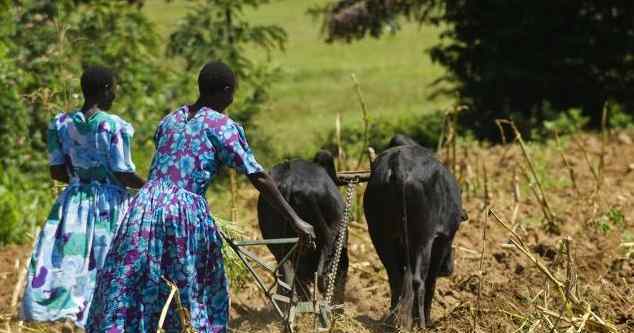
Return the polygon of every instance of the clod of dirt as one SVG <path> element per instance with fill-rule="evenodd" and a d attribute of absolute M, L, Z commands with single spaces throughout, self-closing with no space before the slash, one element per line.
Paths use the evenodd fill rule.
<path fill-rule="evenodd" d="M 544 244 L 542 243 L 536 244 L 538 245 L 533 246 L 532 250 L 542 257 L 551 260 L 553 260 L 557 254 L 557 251 L 553 246 Z"/>
<path fill-rule="evenodd" d="M 619 142 L 620 143 L 626 145 L 631 145 L 633 142 L 631 137 L 625 133 L 623 133 L 623 132 L 619 134 L 617 138 Z"/>
<path fill-rule="evenodd" d="M 515 274 L 520 275 L 525 271 L 525 267 L 519 264 L 517 264 L 514 271 Z"/>
<path fill-rule="evenodd" d="M 630 326 L 634 327 L 634 315 L 632 314 L 627 314 L 619 313 L 616 318 L 615 322 L 618 326 L 619 325 L 630 323 Z"/>
<path fill-rule="evenodd" d="M 617 276 L 627 280 L 631 280 L 634 284 L 634 260 L 625 258 L 617 258 L 612 261 L 610 265 L 609 271 Z"/>
<path fill-rule="evenodd" d="M 506 252 L 495 252 L 493 255 L 493 256 L 498 263 L 503 264 L 508 264 L 510 258 Z"/>

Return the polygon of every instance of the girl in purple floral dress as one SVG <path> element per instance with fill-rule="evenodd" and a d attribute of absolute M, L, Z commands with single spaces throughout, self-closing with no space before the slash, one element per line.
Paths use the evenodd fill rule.
<path fill-rule="evenodd" d="M 88 318 L 87 332 L 156 332 L 161 310 L 169 294 L 169 287 L 162 281 L 162 277 L 175 283 L 179 288 L 183 304 L 190 314 L 192 327 L 197 332 L 227 332 L 229 297 L 221 249 L 221 240 L 216 226 L 209 212 L 204 195 L 217 170 L 224 164 L 246 175 L 252 183 L 296 228 L 299 233 L 310 239 L 314 237 L 313 227 L 301 220 L 280 194 L 273 182 L 256 161 L 247 143 L 243 129 L 222 112 L 232 103 L 236 82 L 233 72 L 224 63 L 212 62 L 204 66 L 198 78 L 200 97 L 194 105 L 182 107 L 164 118 L 157 129 L 155 137 L 156 149 L 148 182 L 133 199 L 97 279 L 97 287 Z M 170 308 L 164 328 L 168 332 L 180 332 L 181 327 L 175 310 Z"/>

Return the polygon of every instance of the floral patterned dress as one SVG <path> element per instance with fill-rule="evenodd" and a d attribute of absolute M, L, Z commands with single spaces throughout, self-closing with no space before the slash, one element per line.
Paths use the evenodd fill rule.
<path fill-rule="evenodd" d="M 160 314 L 170 290 L 162 278 L 174 282 L 180 290 L 183 305 L 190 313 L 192 326 L 196 332 L 227 332 L 229 301 L 228 287 L 221 250 L 221 240 L 204 197 L 207 188 L 221 165 L 229 166 L 247 175 L 264 170 L 256 161 L 247 143 L 243 129 L 225 115 L 204 107 L 188 120 L 188 108 L 184 106 L 164 118 L 157 129 L 155 137 L 156 149 L 148 182 L 134 198 L 98 277 L 98 285 L 89 315 L 87 332 L 156 332 Z M 167 332 L 179 332 L 181 328 L 176 310 L 171 306 L 164 327 Z"/>
<path fill-rule="evenodd" d="M 49 165 L 65 165 L 70 175 L 70 183 L 57 198 L 39 235 L 28 267 L 26 284 L 22 305 L 22 319 L 29 321 L 40 321 L 73 320 L 80 327 L 84 325 L 95 286 L 97 268 L 102 266 L 112 238 L 126 210 L 129 196 L 125 188 L 119 184 L 113 176 L 113 172 L 133 172 L 135 167 L 130 157 L 130 144 L 133 133 L 132 127 L 118 117 L 99 110 L 87 120 L 81 111 L 57 115 L 50 123 L 48 130 Z"/>

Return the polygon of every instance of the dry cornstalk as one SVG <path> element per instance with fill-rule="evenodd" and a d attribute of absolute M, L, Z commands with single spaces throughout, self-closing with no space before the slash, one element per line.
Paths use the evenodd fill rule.
<path fill-rule="evenodd" d="M 512 145 L 507 145 L 506 134 L 504 130 L 503 123 L 502 125 L 503 121 L 502 119 L 496 119 L 495 122 L 500 132 L 501 140 L 502 138 L 502 143 L 505 148 L 498 161 L 498 165 L 502 165 L 508 157 L 509 152 L 511 152 Z"/>
<path fill-rule="evenodd" d="M 345 165 L 344 167 L 345 155 L 342 143 L 341 130 L 341 114 L 342 113 L 338 112 L 336 117 L 335 124 L 335 136 L 337 148 L 337 170 L 346 170 L 346 169 Z"/>
<path fill-rule="evenodd" d="M 488 211 L 496 220 L 497 222 L 510 232 L 513 237 L 510 238 L 511 243 L 531 261 L 538 269 L 544 273 L 549 280 L 555 284 L 561 295 L 564 303 L 570 302 L 578 309 L 582 308 L 587 310 L 587 304 L 579 299 L 574 291 L 576 281 L 576 277 L 570 277 L 573 272 L 573 265 L 572 256 L 570 253 L 569 241 L 564 240 L 564 245 L 568 251 L 568 277 L 570 281 L 563 282 L 556 277 L 546 266 L 533 256 L 522 242 L 520 237 L 498 216 L 492 208 Z M 615 333 L 619 331 L 614 325 L 604 320 L 591 311 L 592 318 L 587 320 L 587 325 L 591 326 L 603 332 Z M 537 306 L 538 309 L 549 316 L 560 318 L 566 322 L 573 323 L 581 319 L 571 319 L 563 317 L 559 314 L 540 306 Z"/>
<path fill-rule="evenodd" d="M 595 330 L 601 332 L 615 333 L 619 333 L 618 328 L 611 324 L 606 322 L 594 314 L 591 310 L 589 313 L 591 318 L 587 318 L 585 325 L 591 327 Z M 575 317 L 569 318 L 562 315 L 551 310 L 546 309 L 540 306 L 537 306 L 537 309 L 542 312 L 542 313 L 554 318 L 559 318 L 563 321 L 572 325 L 583 322 L 583 317 Z"/>
<path fill-rule="evenodd" d="M 166 279 L 162 277 L 163 280 L 167 283 L 170 288 L 170 292 L 166 301 L 162 309 L 159 319 L 157 327 L 157 333 L 161 333 L 163 332 L 162 328 L 174 296 L 178 290 L 178 288 L 169 281 Z"/>
<path fill-rule="evenodd" d="M 573 136 L 575 142 L 577 146 L 580 150 L 582 150 L 584 158 L 595 181 L 598 184 L 600 180 L 599 179 L 598 173 L 593 164 L 591 160 L 588 152 L 584 144 L 582 144 L 577 136 Z"/>
<path fill-rule="evenodd" d="M 238 194 L 237 185 L 236 174 L 235 170 L 231 169 L 229 171 L 230 181 L 231 203 L 231 220 L 234 222 L 238 221 L 238 217 L 237 198 Z"/>
<path fill-rule="evenodd" d="M 602 137 L 601 150 L 598 171 L 598 176 L 599 180 L 597 183 L 597 189 L 596 187 L 597 192 L 600 190 L 604 181 L 604 177 L 605 159 L 607 143 L 608 138 L 607 127 L 607 120 L 609 108 L 607 101 L 604 105 L 602 115 L 602 123 L 601 121 L 602 129 Z"/>
<path fill-rule="evenodd" d="M 20 260 L 16 258 L 16 268 L 19 272 L 18 279 L 12 294 L 10 307 L 12 312 L 16 314 L 18 299 L 25 281 L 27 272 L 27 265 L 21 268 Z"/>
<path fill-rule="evenodd" d="M 478 316 L 479 316 L 481 301 L 482 288 L 484 277 L 484 263 L 486 247 L 486 229 L 488 225 L 488 214 L 485 214 L 484 220 L 484 224 L 482 227 L 482 246 L 480 254 L 480 262 L 478 284 L 478 291 L 476 303 L 476 310 L 474 316 L 472 330 L 473 328 L 473 332 L 476 332 Z M 486 206 L 486 210 L 488 210 L 488 206 Z"/>
<path fill-rule="evenodd" d="M 533 178 L 539 192 L 539 196 L 542 198 L 541 203 L 543 205 L 543 209 L 546 213 L 545 216 L 548 221 L 549 225 L 553 226 L 557 223 L 555 214 L 551 208 L 543 187 L 541 180 L 538 175 L 532 159 L 529 154 L 526 146 L 522 138 L 521 134 L 515 125 L 513 121 L 501 119 L 499 123 L 504 123 L 509 124 L 513 131 L 514 131 L 515 137 L 519 144 L 525 160 L 528 166 Z"/>
<path fill-rule="evenodd" d="M 557 131 L 555 131 L 556 144 L 563 162 L 569 173 L 569 176 L 574 189 L 578 194 L 578 187 L 576 182 L 576 178 L 574 170 L 568 160 L 565 154 L 563 147 L 562 147 L 559 135 Z"/>
<path fill-rule="evenodd" d="M 188 310 L 183 307 L 180 296 L 180 292 L 177 285 L 163 276 L 161 278 L 170 288 L 170 293 L 166 302 L 162 310 L 157 329 L 157 333 L 163 333 L 162 327 L 166 316 L 173 299 L 175 300 L 176 306 L 176 311 L 178 315 L 181 326 L 181 333 L 196 333 L 191 326 L 190 317 Z"/>
<path fill-rule="evenodd" d="M 555 232 L 558 230 L 558 226 L 550 222 L 554 219 L 550 215 L 550 211 L 546 208 L 549 206 L 545 203 L 545 199 L 541 196 L 536 185 L 533 181 L 528 173 L 521 167 L 520 167 L 528 183 L 529 188 L 538 202 L 543 214 L 546 221 L 547 230 L 550 232 Z"/>
<path fill-rule="evenodd" d="M 577 333 L 579 333 L 583 332 L 584 327 L 585 329 L 586 324 L 590 317 L 592 312 L 589 303 L 587 306 L 587 310 L 582 319 L 582 321 L 578 328 Z"/>
<path fill-rule="evenodd" d="M 368 157 L 371 165 L 373 163 L 377 156 L 377 155 L 373 147 L 367 147 Z"/>
<path fill-rule="evenodd" d="M 513 195 L 514 201 L 517 205 L 520 202 L 521 198 L 521 196 L 519 176 L 517 174 L 517 168 L 513 168 Z"/>
<path fill-rule="evenodd" d="M 356 166 L 355 170 L 359 170 L 361 166 L 365 153 L 366 147 L 369 147 L 369 120 L 367 106 L 362 94 L 360 85 L 357 79 L 355 74 L 351 75 L 355 87 L 355 91 L 359 101 L 361 107 L 364 127 L 363 128 L 363 147 L 360 153 Z"/>
<path fill-rule="evenodd" d="M 450 121 L 451 147 L 450 145 L 451 150 L 450 154 L 452 175 L 456 175 L 457 173 L 456 148 L 457 142 L 456 121 L 456 117 L 455 113 L 450 117 Z"/>
<path fill-rule="evenodd" d="M 483 192 L 484 200 L 484 206 L 485 208 L 489 206 L 490 202 L 488 201 L 490 200 L 488 182 L 488 176 L 487 172 L 486 163 L 482 164 L 483 173 L 483 177 L 484 185 L 483 189 L 484 193 Z"/>
<path fill-rule="evenodd" d="M 542 263 L 531 253 L 523 243 L 520 236 L 506 223 L 499 217 L 491 207 L 488 211 L 496 220 L 500 224 L 511 233 L 514 237 L 510 238 L 511 243 L 531 261 L 540 270 L 555 284 L 562 295 L 565 299 L 565 284 L 555 277 L 553 273 Z M 576 304 L 580 302 L 576 300 L 572 302 Z"/>
<path fill-rule="evenodd" d="M 517 223 L 517 219 L 519 211 L 520 205 L 519 203 L 516 203 L 514 207 L 512 216 L 511 221 L 512 228 L 515 230 L 519 225 L 519 223 Z"/>

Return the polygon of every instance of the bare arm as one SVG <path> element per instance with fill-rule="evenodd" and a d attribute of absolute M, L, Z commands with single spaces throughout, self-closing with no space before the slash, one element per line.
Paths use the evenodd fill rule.
<path fill-rule="evenodd" d="M 261 172 L 248 175 L 249 180 L 253 185 L 263 196 L 266 201 L 279 213 L 287 220 L 290 221 L 292 226 L 300 233 L 302 233 L 312 239 L 315 239 L 314 230 L 312 226 L 301 219 L 280 193 L 272 178 L 267 173 Z"/>
<path fill-rule="evenodd" d="M 126 172 L 115 172 L 114 174 L 118 181 L 122 184 L 128 187 L 136 189 L 143 187 L 146 181 L 135 173 L 133 172 L 128 173 Z"/>
<path fill-rule="evenodd" d="M 49 168 L 51 178 L 57 181 L 59 181 L 65 183 L 69 183 L 69 176 L 65 165 L 50 165 Z"/>

